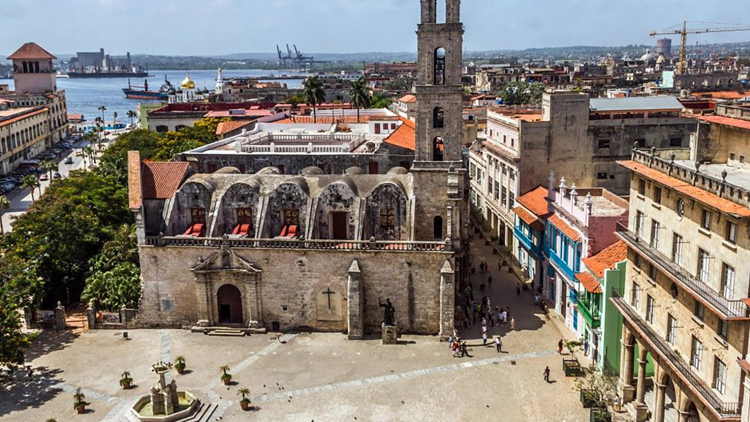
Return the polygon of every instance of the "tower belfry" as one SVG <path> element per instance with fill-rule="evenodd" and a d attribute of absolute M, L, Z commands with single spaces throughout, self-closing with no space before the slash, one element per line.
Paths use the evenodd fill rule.
<path fill-rule="evenodd" d="M 454 167 L 461 167 L 462 139 L 462 109 L 463 89 L 461 80 L 462 70 L 463 25 L 460 21 L 460 0 L 446 0 L 446 12 L 444 22 L 439 22 L 437 14 L 437 0 L 421 0 L 421 23 L 418 27 L 418 75 L 415 95 L 417 99 L 417 114 L 416 123 L 417 131 L 415 168 L 423 168 L 429 162 L 428 167 L 448 168 L 450 164 L 436 166 L 437 162 L 455 163 Z"/>

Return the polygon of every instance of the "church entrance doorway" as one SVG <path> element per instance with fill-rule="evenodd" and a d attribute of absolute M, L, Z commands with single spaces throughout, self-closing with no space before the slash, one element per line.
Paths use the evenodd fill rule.
<path fill-rule="evenodd" d="M 332 224 L 332 239 L 337 240 L 347 240 L 348 218 L 348 212 L 333 212 L 331 220 Z"/>
<path fill-rule="evenodd" d="M 217 296 L 218 302 L 219 322 L 223 324 L 242 324 L 243 322 L 241 293 L 238 288 L 230 284 L 226 284 L 219 288 Z"/>

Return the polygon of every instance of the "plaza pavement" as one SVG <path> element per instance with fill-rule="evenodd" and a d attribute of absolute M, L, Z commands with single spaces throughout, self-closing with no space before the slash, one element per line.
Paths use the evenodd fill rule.
<path fill-rule="evenodd" d="M 279 343 L 273 335 L 255 335 L 247 337 L 213 337 L 181 330 L 129 330 L 130 340 L 124 340 L 121 332 L 97 330 L 78 334 L 44 332 L 27 355 L 36 372 L 30 381 L 19 371 L 10 383 L 0 384 L 0 421 L 44 421 L 51 417 L 61 421 L 118 421 L 130 405 L 158 380 L 149 370 L 151 364 L 162 358 L 173 361 L 178 356 L 185 356 L 189 373 L 183 375 L 173 374 L 179 388 L 194 391 L 220 405 L 216 415 L 223 421 L 453 421 L 587 421 L 589 415 L 581 406 L 572 381 L 561 373 L 561 358 L 556 351 L 556 344 L 561 336 L 557 326 L 533 308 L 530 292 L 516 296 L 517 278 L 505 270 L 501 274 L 497 269 L 497 257 L 482 243 L 475 242 L 473 252 L 476 264 L 483 258 L 488 259 L 494 283 L 488 291 L 492 305 L 510 306 L 516 318 L 517 331 L 510 332 L 508 327 L 489 328 L 489 335 L 502 335 L 504 353 L 497 353 L 494 346 L 481 347 L 480 324 L 459 331 L 468 342 L 472 358 L 454 358 L 446 345 L 429 336 L 402 335 L 399 345 L 383 346 L 375 336 L 359 341 L 347 341 L 345 335 L 336 333 L 287 333 Z M 77 386 L 84 388 L 92 412 L 77 416 L 72 406 L 72 394 Z M 238 388 L 250 388 L 254 411 L 243 412 L 239 407 Z M 130 372 L 136 387 L 126 391 L 119 388 L 119 376 L 124 369 Z M 235 385 L 221 385 L 219 366 L 230 365 Z M 544 382 L 542 374 L 546 366 L 551 367 L 553 384 Z M 478 281 L 488 275 L 475 274 L 473 278 L 475 297 L 479 300 Z"/>

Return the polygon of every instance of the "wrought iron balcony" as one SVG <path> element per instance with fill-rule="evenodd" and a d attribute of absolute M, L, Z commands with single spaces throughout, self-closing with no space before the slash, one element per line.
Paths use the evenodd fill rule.
<path fill-rule="evenodd" d="M 710 408 L 721 420 L 737 420 L 741 415 L 741 402 L 724 402 L 719 397 L 703 380 L 697 377 L 693 371 L 662 337 L 652 329 L 628 303 L 622 296 L 622 292 L 612 288 L 611 301 L 627 323 L 645 343 L 650 353 L 659 355 L 659 361 L 668 366 L 675 375 L 681 379 L 706 407 Z"/>
<path fill-rule="evenodd" d="M 617 235 L 631 247 L 663 272 L 679 286 L 700 302 L 711 310 L 724 320 L 749 319 L 748 306 L 741 300 L 731 300 L 727 299 L 703 282 L 697 279 L 682 267 L 654 248 L 644 239 L 640 238 L 623 224 L 617 223 Z"/>

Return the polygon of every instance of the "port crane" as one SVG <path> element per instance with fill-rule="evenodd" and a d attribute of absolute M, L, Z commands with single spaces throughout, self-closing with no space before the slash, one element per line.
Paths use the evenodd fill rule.
<path fill-rule="evenodd" d="M 730 24 L 718 24 L 721 25 L 725 25 L 727 26 L 713 28 L 695 29 L 688 30 L 687 25 L 687 21 L 683 21 L 682 29 L 671 29 L 660 31 L 653 31 L 648 34 L 652 37 L 659 35 L 681 35 L 681 41 L 679 57 L 678 74 L 685 74 L 687 69 L 687 34 L 698 34 L 722 32 L 750 31 L 750 25 Z"/>
<path fill-rule="evenodd" d="M 282 69 L 287 67 L 287 62 L 288 60 L 292 60 L 291 51 L 288 50 L 288 53 L 287 55 L 284 55 L 280 49 L 278 44 L 277 46 L 277 51 L 280 63 L 282 65 Z M 288 49 L 288 45 L 287 44 L 287 49 Z"/>

